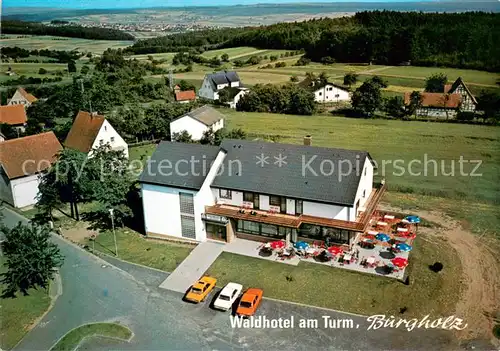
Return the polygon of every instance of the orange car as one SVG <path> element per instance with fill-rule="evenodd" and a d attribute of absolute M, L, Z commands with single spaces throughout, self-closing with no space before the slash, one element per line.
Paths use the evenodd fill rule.
<path fill-rule="evenodd" d="M 203 301 L 213 289 L 215 286 L 217 281 L 215 278 L 208 276 L 204 276 L 199 280 L 194 284 L 193 284 L 187 293 L 185 297 L 186 300 L 196 303 Z"/>
<path fill-rule="evenodd" d="M 236 311 L 237 316 L 253 316 L 262 299 L 263 295 L 263 290 L 256 288 L 249 288 L 242 296 Z"/>

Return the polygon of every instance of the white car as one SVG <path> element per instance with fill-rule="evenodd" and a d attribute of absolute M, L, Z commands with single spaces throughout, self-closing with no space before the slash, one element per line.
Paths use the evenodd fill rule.
<path fill-rule="evenodd" d="M 222 289 L 214 303 L 214 308 L 225 311 L 229 310 L 232 306 L 241 293 L 243 287 L 239 284 L 230 282 Z"/>

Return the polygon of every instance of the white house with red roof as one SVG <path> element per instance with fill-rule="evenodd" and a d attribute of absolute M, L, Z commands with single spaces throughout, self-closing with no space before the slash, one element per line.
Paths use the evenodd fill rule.
<path fill-rule="evenodd" d="M 26 108 L 30 106 L 30 105 L 38 100 L 35 96 L 27 92 L 22 88 L 18 88 L 11 99 L 8 101 L 8 105 L 22 105 L 26 107 Z"/>
<path fill-rule="evenodd" d="M 55 160 L 58 153 L 63 148 L 53 132 L 47 132 L 39 134 L 5 141 L 0 143 L 0 199 L 8 203 L 17 208 L 21 208 L 35 204 L 38 193 L 38 189 L 43 172 L 50 167 Z"/>

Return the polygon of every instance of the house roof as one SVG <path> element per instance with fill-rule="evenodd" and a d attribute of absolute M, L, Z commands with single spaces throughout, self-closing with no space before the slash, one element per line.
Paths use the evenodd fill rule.
<path fill-rule="evenodd" d="M 88 153 L 91 149 L 101 127 L 105 120 L 105 117 L 100 115 L 92 115 L 91 113 L 83 111 L 79 111 L 68 134 L 64 143 L 65 147 L 81 151 L 81 152 Z"/>
<path fill-rule="evenodd" d="M 24 125 L 27 121 L 26 111 L 23 105 L 18 104 L 16 105 L 12 105 L 0 106 L 0 123 L 3 123 L 11 125 Z"/>
<path fill-rule="evenodd" d="M 12 179 L 37 173 L 46 169 L 55 161 L 57 153 L 63 148 L 52 131 L 44 133 L 3 141 L 0 145 L 0 163 L 9 179 Z"/>
<path fill-rule="evenodd" d="M 239 140 L 225 140 L 220 147 L 227 152 L 224 162 L 224 171 L 217 175 L 212 185 L 216 187 L 283 196 L 313 201 L 352 206 L 360 180 L 363 165 L 366 158 L 372 159 L 367 152 L 350 150 L 297 145 Z M 262 155 L 267 162 L 262 167 Z M 286 162 L 279 166 L 280 159 Z M 347 168 L 352 165 L 352 172 Z M 320 165 L 324 163 L 322 172 Z M 305 168 L 304 164 L 310 165 Z M 240 169 L 236 168 L 241 165 Z"/>
<path fill-rule="evenodd" d="M 465 83 L 462 79 L 461 77 L 458 77 L 456 81 L 451 85 L 445 85 L 445 89 L 444 92 L 447 93 L 453 94 L 460 85 L 462 85 L 468 94 L 471 98 L 475 105 L 476 103 L 477 105 L 477 100 L 468 88 Z"/>
<path fill-rule="evenodd" d="M 206 76 L 211 84 L 213 89 L 217 91 L 217 85 L 233 83 L 234 82 L 239 82 L 240 80 L 239 76 L 238 75 L 235 71 L 220 71 L 211 74 L 207 74 L 207 76 Z"/>
<path fill-rule="evenodd" d="M 459 108 L 461 101 L 461 94 L 448 94 L 449 98 L 445 105 L 446 93 L 428 93 L 424 92 L 421 93 L 422 99 L 422 107 L 451 108 Z M 411 92 L 406 92 L 404 96 L 404 102 L 406 105 L 410 104 L 411 96 Z"/>
<path fill-rule="evenodd" d="M 208 126 L 212 125 L 218 121 L 226 117 L 215 109 L 208 105 L 205 105 L 201 107 L 191 111 L 176 119 L 173 122 L 182 118 L 188 116 Z"/>
<path fill-rule="evenodd" d="M 190 90 L 188 91 L 184 91 L 176 92 L 175 95 L 175 100 L 178 101 L 191 101 L 196 100 L 196 94 L 194 90 Z"/>
<path fill-rule="evenodd" d="M 197 190 L 200 189 L 210 169 L 210 165 L 215 159 L 220 150 L 219 147 L 207 145 L 163 141 L 157 147 L 147 165 L 144 169 L 139 179 L 140 183 L 146 183 Z"/>
<path fill-rule="evenodd" d="M 324 87 L 325 86 L 330 85 L 347 92 L 349 91 L 347 88 L 341 85 L 334 83 L 322 80 L 316 79 L 317 80 L 312 80 L 309 78 L 305 78 L 304 80 L 298 83 L 298 85 L 313 92 Z"/>
<path fill-rule="evenodd" d="M 247 90 L 247 89 L 240 86 L 241 87 L 227 87 L 223 89 L 229 91 L 229 99 L 232 100 L 241 92 Z"/>
<path fill-rule="evenodd" d="M 35 96 L 27 92 L 26 92 L 24 88 L 18 88 L 17 91 L 19 91 L 22 96 L 23 94 L 23 97 L 31 103 L 32 103 L 38 100 Z"/>

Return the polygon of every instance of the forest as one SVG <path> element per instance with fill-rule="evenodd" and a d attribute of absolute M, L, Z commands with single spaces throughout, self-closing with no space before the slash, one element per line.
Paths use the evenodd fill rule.
<path fill-rule="evenodd" d="M 134 40 L 134 37 L 130 34 L 119 30 L 107 28 L 88 27 L 84 27 L 76 25 L 54 26 L 48 26 L 40 23 L 19 21 L 15 20 L 1 20 L 1 32 L 4 34 L 16 34 L 39 35 L 45 35 L 78 38 L 97 40 Z"/>
<path fill-rule="evenodd" d="M 357 62 L 394 65 L 407 64 L 426 66 L 443 66 L 500 72 L 500 14 L 479 12 L 453 13 L 429 13 L 382 11 L 359 12 L 351 17 L 316 19 L 302 22 L 280 23 L 268 26 L 239 28 L 231 28 L 185 33 L 150 39 L 140 40 L 126 50 L 131 53 L 148 53 L 186 50 L 190 48 L 200 52 L 208 49 L 243 46 L 251 46 L 263 49 L 284 49 L 297 50 L 304 49 L 308 58 L 320 62 Z"/>

